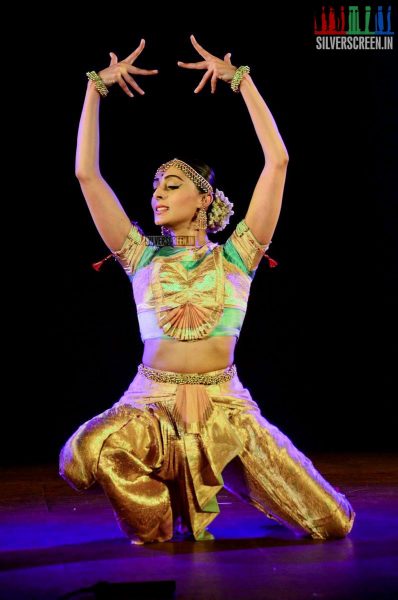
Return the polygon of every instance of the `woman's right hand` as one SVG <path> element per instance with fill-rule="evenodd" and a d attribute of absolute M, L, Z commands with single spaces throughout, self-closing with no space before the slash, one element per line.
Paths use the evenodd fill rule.
<path fill-rule="evenodd" d="M 132 65 L 143 50 L 145 46 L 145 41 L 143 38 L 138 47 L 128 56 L 123 60 L 119 62 L 117 56 L 112 52 L 110 52 L 111 60 L 110 65 L 106 68 L 100 71 L 98 74 L 108 88 L 117 83 L 118 83 L 125 93 L 131 97 L 135 96 L 134 95 L 127 85 L 127 83 L 138 92 L 142 95 L 145 93 L 135 80 L 131 75 L 154 75 L 158 73 L 158 69 L 152 70 L 141 69 Z"/>

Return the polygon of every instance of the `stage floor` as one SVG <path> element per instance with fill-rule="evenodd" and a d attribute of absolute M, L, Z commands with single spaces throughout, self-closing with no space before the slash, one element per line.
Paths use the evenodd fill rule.
<path fill-rule="evenodd" d="M 0 529 L 0 600 L 77 598 L 132 599 L 172 598 L 192 600 L 311 600 L 315 599 L 380 600 L 398 598 L 398 455 L 386 454 L 345 453 L 308 455 L 325 478 L 348 497 L 357 515 L 352 532 L 345 539 L 324 541 L 297 538 L 292 532 L 224 491 L 218 495 L 221 512 L 209 528 L 217 540 L 208 542 L 169 542 L 134 547 L 119 529 L 108 501 L 98 486 L 84 492 L 75 492 L 58 476 L 58 464 L 10 467 L 1 470 Z M 101 583 L 90 592 L 86 589 Z M 167 592 L 175 586 L 175 594 Z"/>

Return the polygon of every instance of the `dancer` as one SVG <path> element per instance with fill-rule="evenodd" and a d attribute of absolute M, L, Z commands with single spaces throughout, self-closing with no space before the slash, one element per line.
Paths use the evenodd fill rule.
<path fill-rule="evenodd" d="M 255 400 L 239 378 L 233 355 L 245 316 L 251 283 L 263 256 L 275 267 L 267 252 L 279 218 L 289 156 L 269 108 L 255 86 L 248 66 L 234 67 L 230 52 L 221 60 L 204 49 L 192 35 L 191 43 L 202 59 L 192 63 L 177 62 L 180 68 L 206 71 L 195 91 L 200 92 L 209 81 L 213 94 L 219 81 L 241 95 L 249 113 L 264 154 L 264 164 L 244 218 L 238 223 L 224 245 L 212 241 L 207 237 L 228 225 L 234 206 L 215 185 L 214 172 L 204 163 L 180 156 L 170 158 L 155 171 L 151 204 L 155 223 L 161 227 L 162 236 L 154 240 L 145 235 L 136 221 L 131 222 L 109 185 L 103 180 L 99 167 L 99 104 L 112 86 L 119 84 L 126 94 L 144 93 L 135 80 L 135 75 L 154 75 L 158 71 L 139 69 L 134 64 L 146 45 L 144 41 L 121 62 L 112 52 L 110 65 L 98 73 L 88 72 L 88 86 L 79 128 L 76 163 L 76 173 L 96 227 L 114 257 L 121 263 L 133 286 L 141 336 L 144 346 L 142 361 L 127 391 L 112 407 L 81 425 L 65 444 L 60 453 L 60 474 L 74 489 L 85 490 L 97 480 L 111 502 L 119 525 L 134 544 L 182 539 L 209 540 L 214 538 L 207 528 L 219 512 L 217 493 L 224 487 L 297 534 L 317 539 L 342 538 L 352 530 L 355 514 L 347 498 L 328 483 L 290 439 L 262 416 Z"/>

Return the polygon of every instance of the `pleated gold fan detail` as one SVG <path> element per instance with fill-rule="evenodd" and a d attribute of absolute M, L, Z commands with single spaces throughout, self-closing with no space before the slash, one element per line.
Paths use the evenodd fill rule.
<path fill-rule="evenodd" d="M 159 325 L 167 335 L 182 341 L 196 340 L 206 337 L 222 316 L 224 305 L 223 271 L 221 247 L 215 244 L 211 251 L 206 247 L 199 258 L 197 267 L 188 269 L 184 266 L 181 254 L 172 256 L 157 262 L 154 258 L 154 268 L 151 281 L 154 298 L 156 313 Z"/>

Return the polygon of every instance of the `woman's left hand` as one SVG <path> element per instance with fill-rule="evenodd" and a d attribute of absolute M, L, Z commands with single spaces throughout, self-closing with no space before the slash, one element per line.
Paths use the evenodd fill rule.
<path fill-rule="evenodd" d="M 197 42 L 194 36 L 189 36 L 194 47 L 204 60 L 194 63 L 186 63 L 179 61 L 177 62 L 178 66 L 189 69 L 205 70 L 207 71 L 198 85 L 193 92 L 197 93 L 201 91 L 207 82 L 211 77 L 211 93 L 215 93 L 216 89 L 217 79 L 227 82 L 231 81 L 236 71 L 237 67 L 233 66 L 230 59 L 232 53 L 227 53 L 224 58 L 224 60 L 220 59 L 208 52 L 201 46 Z"/>

